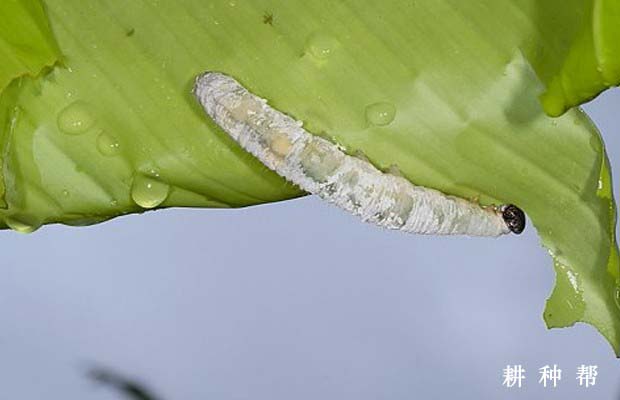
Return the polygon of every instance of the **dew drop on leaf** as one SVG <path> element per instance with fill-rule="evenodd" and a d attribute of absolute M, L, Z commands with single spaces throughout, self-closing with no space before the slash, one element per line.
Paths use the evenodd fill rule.
<path fill-rule="evenodd" d="M 58 127 L 63 133 L 71 135 L 79 135 L 85 133 L 94 125 L 95 121 L 94 117 L 87 104 L 82 101 L 76 101 L 67 106 L 58 114 L 57 121 Z"/>
<path fill-rule="evenodd" d="M 383 126 L 388 125 L 394 120 L 396 113 L 396 109 L 394 105 L 390 103 L 386 102 L 379 102 L 371 104 L 366 107 L 366 119 L 369 124 L 377 126 Z"/>
<path fill-rule="evenodd" d="M 41 227 L 41 222 L 35 218 L 27 215 L 13 215 L 5 219 L 5 222 L 8 227 L 14 231 L 21 233 L 27 234 L 35 231 Z"/>
<path fill-rule="evenodd" d="M 98 135 L 97 140 L 97 148 L 100 154 L 107 156 L 113 156 L 119 154 L 120 150 L 120 144 L 117 139 L 113 136 L 104 132 L 103 132 Z"/>
<path fill-rule="evenodd" d="M 315 58 L 319 60 L 327 60 L 332 54 L 336 46 L 336 40 L 330 36 L 322 33 L 313 33 L 308 39 L 306 43 L 306 52 Z"/>
<path fill-rule="evenodd" d="M 141 207 L 147 209 L 155 208 L 164 202 L 168 196 L 170 189 L 169 185 L 152 177 L 138 174 L 134 177 L 131 189 L 131 196 L 134 202 Z"/>

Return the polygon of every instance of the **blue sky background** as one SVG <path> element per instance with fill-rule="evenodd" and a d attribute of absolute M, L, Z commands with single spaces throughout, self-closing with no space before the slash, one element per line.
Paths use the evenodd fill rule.
<path fill-rule="evenodd" d="M 0 399 L 112 400 L 121 397 L 85 379 L 85 370 L 94 363 L 115 369 L 146 382 L 165 400 L 186 399 L 218 400 L 437 399 L 457 398 L 486 399 L 620 399 L 620 365 L 606 341 L 588 325 L 548 332 L 540 316 L 554 280 L 551 262 L 531 227 L 524 235 L 492 239 L 411 236 L 377 229 L 311 197 L 288 202 L 238 210 L 171 210 L 121 218 L 91 228 L 47 227 L 30 236 L 0 231 Z M 585 107 L 605 136 L 613 171 L 617 199 L 620 169 L 620 90 L 613 90 Z M 527 377 L 523 389 L 508 389 L 501 386 L 502 369 L 508 364 L 523 364 Z M 544 389 L 537 383 L 539 366 L 556 363 L 565 373 L 557 389 Z M 597 386 L 587 389 L 577 386 L 576 367 L 582 364 L 598 364 Z"/>

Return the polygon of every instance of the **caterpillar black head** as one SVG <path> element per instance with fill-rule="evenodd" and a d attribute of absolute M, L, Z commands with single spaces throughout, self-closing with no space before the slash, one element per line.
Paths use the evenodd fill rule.
<path fill-rule="evenodd" d="M 510 204 L 502 207 L 501 210 L 501 214 L 503 219 L 510 231 L 516 234 L 522 233 L 525 228 L 526 224 L 526 220 L 524 212 L 519 208 L 514 205 Z"/>

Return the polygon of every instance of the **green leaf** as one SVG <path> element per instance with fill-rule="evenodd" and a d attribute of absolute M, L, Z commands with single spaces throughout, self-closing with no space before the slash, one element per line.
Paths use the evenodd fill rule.
<path fill-rule="evenodd" d="M 607 88 L 620 85 L 620 3 L 616 0 L 569 0 L 564 2 L 545 1 L 538 4 L 538 15 L 535 20 L 543 40 L 532 43 L 529 54 L 533 65 L 546 87 L 546 91 L 541 95 L 541 101 L 546 112 L 552 116 L 559 116 L 571 107 L 581 104 L 591 99 Z"/>
<path fill-rule="evenodd" d="M 82 225 L 155 206 L 235 207 L 287 199 L 301 194 L 240 149 L 205 116 L 190 93 L 195 75 L 206 70 L 222 70 L 276 107 L 303 121 L 308 130 L 336 141 L 351 153 L 360 150 L 382 169 L 394 163 L 411 182 L 487 203 L 514 203 L 526 211 L 555 260 L 558 282 L 543 314 L 549 327 L 568 326 L 580 320 L 594 325 L 620 352 L 620 311 L 616 303 L 619 262 L 614 235 L 616 218 L 609 171 L 602 142 L 594 126 L 578 108 L 555 120 L 545 115 L 537 98 L 545 87 L 531 61 L 531 44 L 547 40 L 536 22 L 543 7 L 538 0 L 462 2 L 458 1 L 286 0 L 224 1 L 184 0 L 175 2 L 67 0 L 47 3 L 52 28 L 66 57 L 66 69 L 57 68 L 39 83 L 24 78 L 14 102 L 11 129 L 6 132 L 4 159 L 8 209 L 0 213 L 7 225 L 26 232 L 51 221 Z M 385 125 L 373 123 L 377 103 L 390 103 L 396 111 L 394 121 Z M 561 11 L 564 2 L 549 0 Z M 570 24 L 570 14 L 557 16 Z"/>
<path fill-rule="evenodd" d="M 27 74 L 31 76 L 37 76 L 43 68 L 51 66 L 59 60 L 59 50 L 48 25 L 48 21 L 40 0 L 3 0 L 0 4 L 0 60 L 0 91 L 1 93 L 14 78 Z"/>
<path fill-rule="evenodd" d="M 43 68 L 51 66 L 59 60 L 60 53 L 49 27 L 47 18 L 39 0 L 2 0 L 0 4 L 0 61 L 0 113 L 0 128 L 4 128 L 0 133 L 0 140 L 10 122 L 10 103 L 14 97 L 15 93 L 7 94 L 3 93 L 5 89 L 13 79 L 27 74 L 34 77 L 38 75 Z M 4 182 L 0 174 L 0 197 L 4 194 Z M 6 207 L 4 200 L 0 198 L 0 207 Z M 0 173 L 3 167 L 0 164 Z"/>

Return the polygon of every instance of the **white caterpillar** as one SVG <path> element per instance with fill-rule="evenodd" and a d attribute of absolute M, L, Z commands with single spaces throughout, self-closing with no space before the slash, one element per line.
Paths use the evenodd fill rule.
<path fill-rule="evenodd" d="M 525 225 L 525 216 L 520 209 L 512 205 L 485 208 L 461 198 L 446 195 L 436 190 L 414 185 L 403 177 L 381 172 L 366 160 L 347 155 L 336 145 L 303 129 L 302 123 L 269 106 L 265 100 L 251 93 L 229 76 L 215 72 L 207 72 L 197 77 L 194 88 L 194 93 L 208 115 L 226 132 L 246 150 L 256 157 L 269 168 L 309 193 L 316 194 L 322 198 L 367 221 L 386 228 L 421 234 L 491 236 L 497 236 L 511 232 L 521 233 Z"/>

